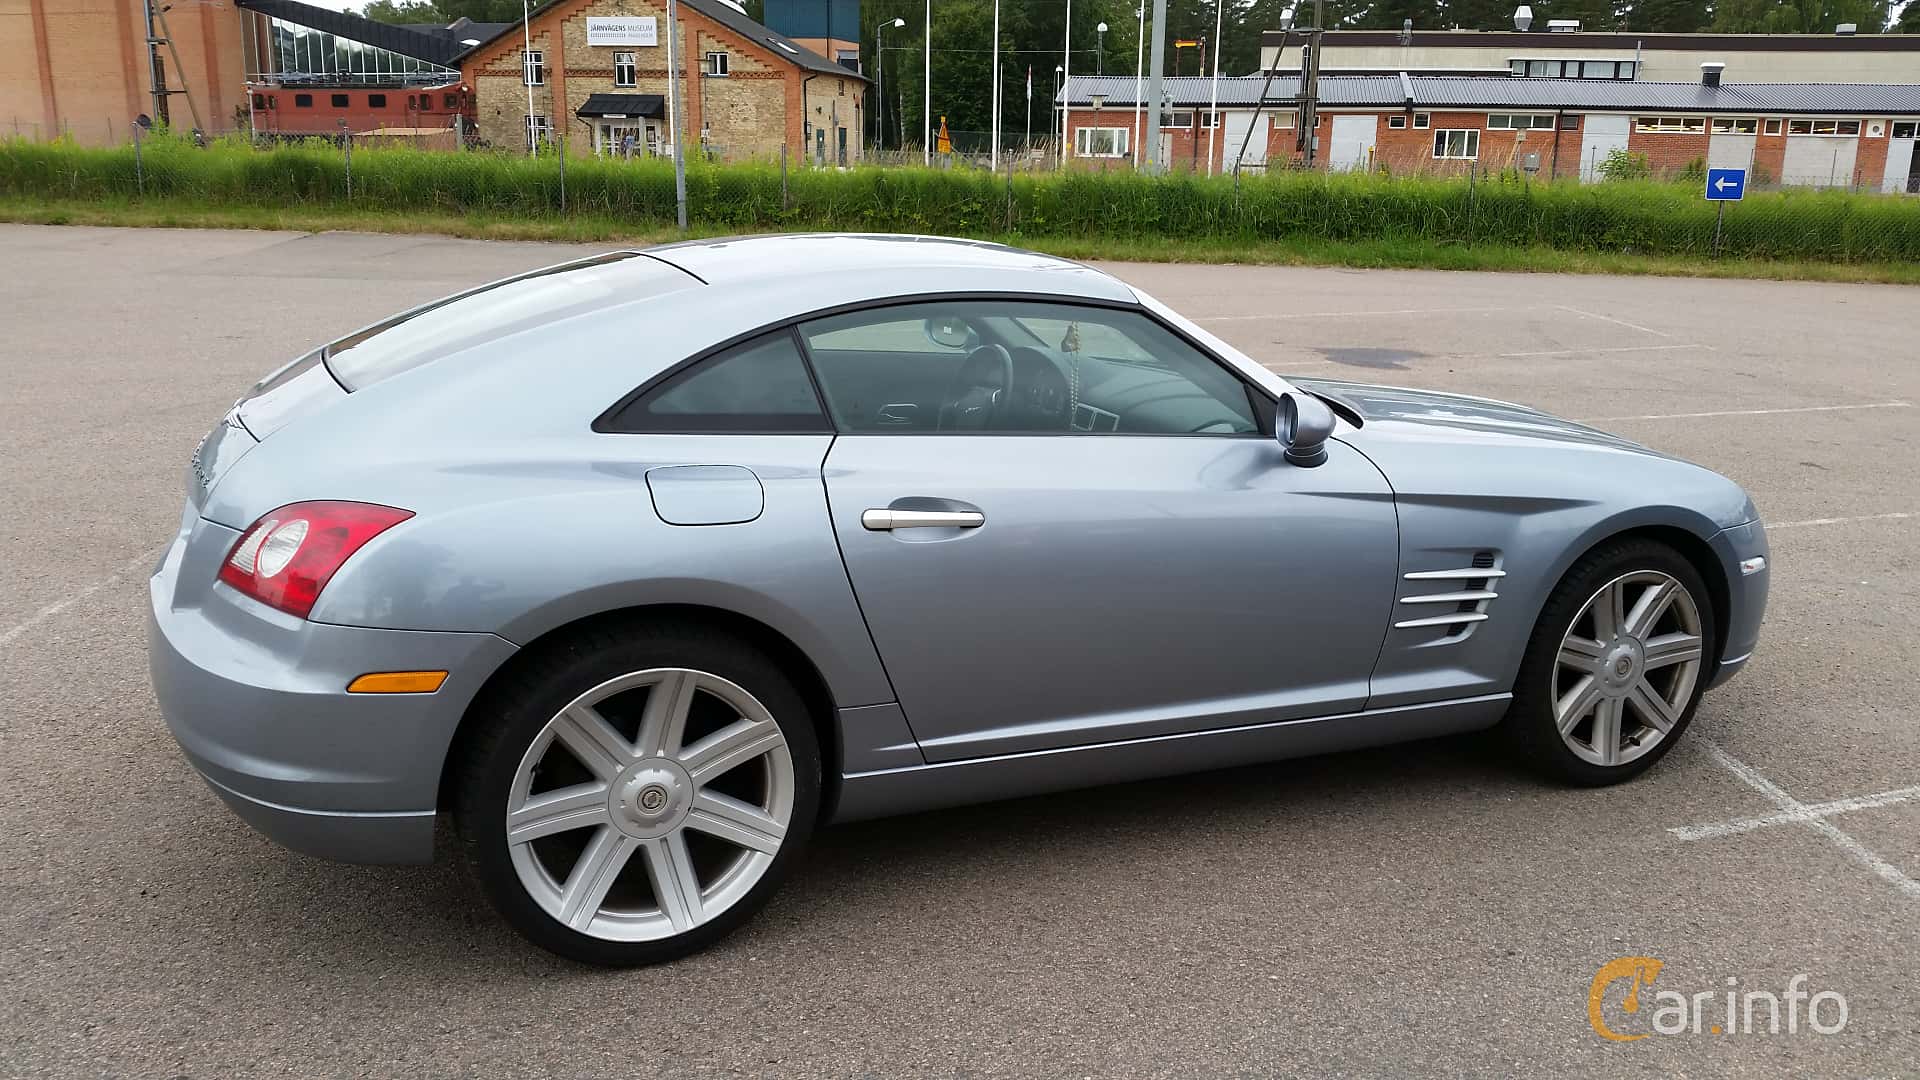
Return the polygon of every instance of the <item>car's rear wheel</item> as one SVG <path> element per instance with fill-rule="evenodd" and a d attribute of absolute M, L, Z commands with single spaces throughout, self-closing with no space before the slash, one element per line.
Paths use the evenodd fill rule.
<path fill-rule="evenodd" d="M 1691 720 L 1707 680 L 1714 630 L 1712 605 L 1699 574 L 1687 560 L 1671 548 L 1649 540 L 1631 539 L 1607 545 L 1584 558 L 1566 574 L 1543 610 L 1522 663 L 1505 729 L 1510 739 L 1532 764 L 1557 778 L 1584 785 L 1610 784 L 1638 775 L 1667 753 Z"/>
<path fill-rule="evenodd" d="M 736 928 L 766 902 L 808 838 L 819 805 L 820 769 L 817 741 L 803 701 L 775 664 L 733 638 L 703 631 L 662 627 L 632 627 L 571 640 L 527 664 L 480 704 L 474 721 L 485 725 L 462 749 L 453 808 L 465 859 L 497 910 L 524 935 L 556 953 L 589 963 L 631 966 L 674 959 L 704 947 Z"/>

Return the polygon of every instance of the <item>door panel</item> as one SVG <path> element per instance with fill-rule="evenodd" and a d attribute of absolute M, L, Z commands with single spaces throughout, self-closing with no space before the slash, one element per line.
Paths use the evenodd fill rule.
<path fill-rule="evenodd" d="M 1379 472 L 1354 450 L 1331 442 L 1329 462 L 1312 470 L 1285 465 L 1276 442 L 1260 437 L 842 435 L 829 454 L 826 470 L 830 510 L 852 582 L 900 703 L 928 759 L 935 761 L 1242 725 L 1360 709 L 1390 613 L 1398 544 L 1391 496 Z M 877 509 L 978 513 L 979 524 L 879 530 L 863 526 L 863 513 Z"/>
<path fill-rule="evenodd" d="M 1224 146 L 1222 152 L 1223 170 L 1231 171 L 1237 158 L 1241 169 L 1260 169 L 1265 167 L 1272 116 L 1263 112 L 1257 118 L 1252 111 L 1231 111 L 1224 114 Z"/>
<path fill-rule="evenodd" d="M 1375 115 L 1334 115 L 1332 122 L 1332 147 L 1328 159 L 1329 169 L 1351 171 L 1367 169 L 1371 163 L 1371 153 L 1376 143 L 1378 120 Z"/>
<path fill-rule="evenodd" d="M 1583 121 L 1580 178 L 1584 183 L 1602 179 L 1597 169 L 1615 149 L 1627 149 L 1629 141 L 1630 118 L 1624 115 L 1610 114 L 1588 114 Z"/>

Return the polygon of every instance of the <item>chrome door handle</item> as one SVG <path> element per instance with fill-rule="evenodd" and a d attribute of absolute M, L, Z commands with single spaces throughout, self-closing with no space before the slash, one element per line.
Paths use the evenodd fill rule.
<path fill-rule="evenodd" d="M 881 531 L 915 528 L 977 528 L 984 524 L 984 514 L 977 511 L 929 511 L 874 508 L 863 512 L 861 522 L 866 530 Z"/>

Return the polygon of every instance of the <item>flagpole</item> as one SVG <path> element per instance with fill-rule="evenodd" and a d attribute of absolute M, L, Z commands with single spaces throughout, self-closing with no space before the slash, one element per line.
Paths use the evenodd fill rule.
<path fill-rule="evenodd" d="M 1210 113 L 1208 119 L 1210 123 L 1208 138 L 1209 159 L 1208 166 L 1208 176 L 1213 175 L 1215 168 L 1217 135 L 1219 127 L 1218 96 L 1220 72 L 1220 55 L 1222 51 L 1222 37 L 1224 0 L 1216 0 L 1216 32 L 1213 43 L 1214 47 Z"/>
<path fill-rule="evenodd" d="M 1001 117 L 1001 84 L 999 47 L 1000 41 L 1000 0 L 994 0 L 993 17 L 993 50 L 990 137 L 992 145 L 990 151 L 990 171 L 997 172 Z"/>
<path fill-rule="evenodd" d="M 926 0 L 924 29 L 923 34 L 924 74 L 923 101 L 923 164 L 930 167 L 932 151 L 931 110 L 931 0 Z"/>
<path fill-rule="evenodd" d="M 1032 93 L 1032 75 L 1031 64 L 1027 69 L 1025 86 L 1026 112 L 1025 138 L 1023 144 L 1023 150 L 1030 156 L 1031 145 Z"/>
<path fill-rule="evenodd" d="M 1145 0 L 1141 0 L 1138 10 L 1139 20 L 1139 32 L 1136 49 L 1136 74 L 1134 122 L 1132 157 L 1135 168 L 1139 168 L 1141 161 L 1141 119 L 1145 101 L 1141 93 L 1144 61 L 1146 13 Z"/>
<path fill-rule="evenodd" d="M 1066 0 L 1065 37 L 1064 35 L 1061 88 L 1061 114 L 1059 159 L 1060 165 L 1064 168 L 1069 137 L 1069 106 L 1071 98 L 1070 86 L 1071 44 L 1071 0 Z"/>

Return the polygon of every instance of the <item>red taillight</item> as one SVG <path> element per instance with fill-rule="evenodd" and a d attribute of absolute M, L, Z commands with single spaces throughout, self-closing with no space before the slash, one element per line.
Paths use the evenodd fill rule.
<path fill-rule="evenodd" d="M 410 511 L 381 505 L 350 502 L 318 501 L 289 504 L 265 515 L 243 533 L 221 566 L 218 579 L 265 604 L 306 619 L 331 577 L 359 548 L 383 531 L 413 516 Z"/>

